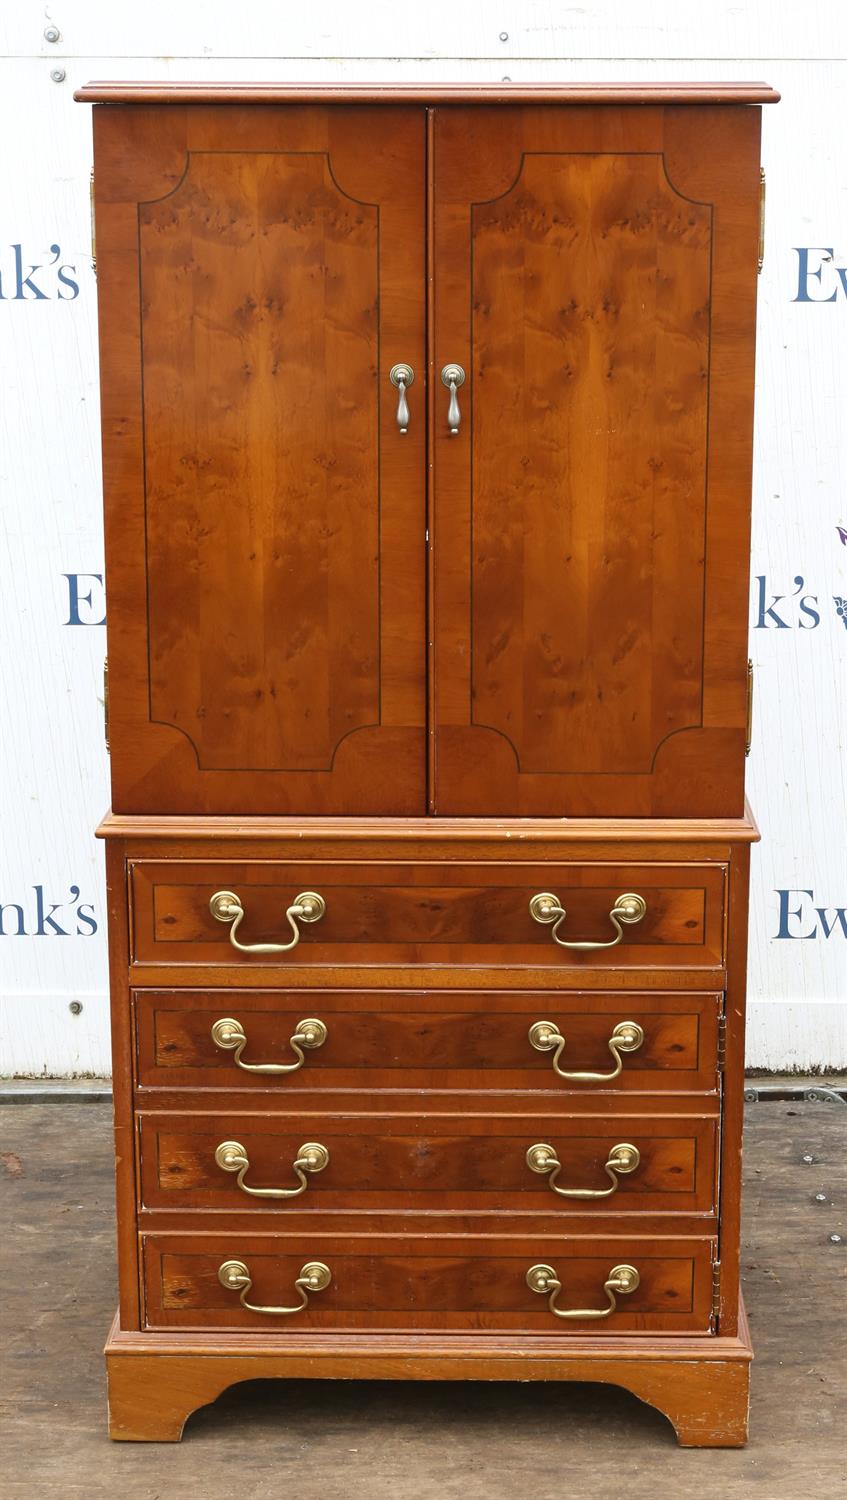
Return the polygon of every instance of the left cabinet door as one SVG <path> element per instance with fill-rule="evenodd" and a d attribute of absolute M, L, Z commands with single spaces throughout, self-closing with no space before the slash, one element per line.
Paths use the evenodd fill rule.
<path fill-rule="evenodd" d="M 425 331 L 424 114 L 415 107 L 98 105 L 94 111 L 113 807 L 118 812 L 233 814 L 417 814 L 425 812 Z M 390 370 L 397 363 L 412 365 L 408 431 L 401 434 Z"/>

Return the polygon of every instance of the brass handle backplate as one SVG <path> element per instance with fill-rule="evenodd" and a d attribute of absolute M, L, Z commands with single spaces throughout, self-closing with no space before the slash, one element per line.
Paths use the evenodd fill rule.
<path fill-rule="evenodd" d="M 534 1049 L 543 1052 L 553 1051 L 552 1066 L 558 1076 L 569 1081 L 584 1082 L 601 1082 L 613 1080 L 620 1075 L 623 1065 L 622 1053 L 634 1052 L 640 1048 L 644 1040 L 644 1030 L 637 1022 L 625 1021 L 616 1024 L 607 1044 L 615 1062 L 614 1070 L 607 1073 L 584 1071 L 567 1072 L 559 1067 L 559 1060 L 566 1045 L 566 1039 L 553 1022 L 537 1021 L 529 1028 L 528 1039 Z"/>
<path fill-rule="evenodd" d="M 636 924 L 642 920 L 647 910 L 646 900 L 638 893 L 624 893 L 617 897 L 608 916 L 616 930 L 616 937 L 607 941 L 570 941 L 558 936 L 558 930 L 568 914 L 556 895 L 548 892 L 540 892 L 532 896 L 529 905 L 530 914 L 537 923 L 552 924 L 552 936 L 558 945 L 576 951 L 592 951 L 616 946 L 624 938 L 622 924 Z"/>
<path fill-rule="evenodd" d="M 246 1264 L 237 1260 L 227 1260 L 218 1268 L 218 1279 L 225 1289 L 239 1292 L 240 1304 L 249 1311 L 272 1316 L 286 1316 L 298 1313 L 308 1306 L 309 1294 L 325 1290 L 331 1282 L 331 1273 L 328 1266 L 320 1262 L 309 1262 L 303 1265 L 294 1284 L 301 1298 L 296 1306 L 288 1307 L 255 1305 L 245 1300 L 252 1286 L 252 1279 Z"/>
<path fill-rule="evenodd" d="M 608 1317 L 617 1307 L 616 1296 L 622 1294 L 627 1295 L 635 1291 L 641 1282 L 638 1270 L 630 1265 L 620 1265 L 613 1267 L 604 1283 L 608 1304 L 604 1309 L 561 1309 L 555 1305 L 559 1293 L 562 1289 L 562 1284 L 553 1268 L 544 1264 L 535 1264 L 526 1272 L 526 1283 L 530 1290 L 541 1295 L 547 1295 L 549 1309 L 557 1317 L 567 1319 L 600 1319 Z"/>
<path fill-rule="evenodd" d="M 328 1149 L 320 1143 L 306 1143 L 300 1147 L 291 1167 L 299 1180 L 299 1186 L 292 1188 L 258 1188 L 248 1185 L 244 1180 L 250 1165 L 245 1149 L 239 1142 L 226 1141 L 219 1144 L 215 1152 L 215 1161 L 218 1167 L 229 1173 L 237 1173 L 237 1186 L 247 1194 L 262 1198 L 283 1199 L 297 1197 L 309 1187 L 306 1174 L 321 1172 L 330 1162 Z"/>
<path fill-rule="evenodd" d="M 540 1143 L 530 1147 L 526 1154 L 526 1163 L 532 1171 L 541 1175 L 547 1175 L 550 1188 L 563 1197 L 575 1199 L 602 1199 L 612 1196 L 619 1187 L 619 1174 L 629 1174 L 635 1171 L 640 1163 L 640 1151 L 633 1145 L 624 1142 L 613 1146 L 604 1165 L 604 1170 L 611 1183 L 610 1187 L 603 1189 L 585 1189 L 565 1188 L 557 1185 L 557 1180 L 562 1170 L 562 1165 L 553 1146 Z"/>
<path fill-rule="evenodd" d="M 285 944 L 267 943 L 241 944 L 236 935 L 245 913 L 241 900 L 235 893 L 228 891 L 217 891 L 210 900 L 209 908 L 213 917 L 220 922 L 232 924 L 229 935 L 232 946 L 240 952 L 256 955 L 274 955 L 290 951 L 300 942 L 301 933 L 297 921 L 309 924 L 319 921 L 325 913 L 327 903 L 320 894 L 313 892 L 302 892 L 286 910 L 286 917 L 293 934 L 292 941 Z"/>
<path fill-rule="evenodd" d="M 327 1026 L 318 1018 L 307 1018 L 298 1022 L 295 1032 L 289 1039 L 289 1044 L 299 1060 L 288 1064 L 266 1063 L 249 1063 L 242 1061 L 242 1054 L 247 1045 L 247 1036 L 240 1022 L 232 1018 L 220 1018 L 212 1025 L 211 1034 L 215 1045 L 223 1050 L 234 1050 L 234 1060 L 239 1067 L 248 1072 L 277 1075 L 291 1073 L 298 1070 L 306 1061 L 303 1049 L 317 1049 L 323 1045 L 327 1036 Z"/>

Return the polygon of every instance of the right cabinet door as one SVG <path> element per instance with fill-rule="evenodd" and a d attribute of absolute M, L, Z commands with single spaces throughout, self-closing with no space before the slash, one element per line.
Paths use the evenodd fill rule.
<path fill-rule="evenodd" d="M 432 352 L 434 707 L 429 806 L 441 815 L 737 816 L 743 813 L 749 529 L 759 182 L 759 109 L 740 106 L 542 106 L 438 109 L 435 119 L 433 222 L 435 304 Z M 454 404 L 440 373 L 450 364 L 462 367 Z"/>

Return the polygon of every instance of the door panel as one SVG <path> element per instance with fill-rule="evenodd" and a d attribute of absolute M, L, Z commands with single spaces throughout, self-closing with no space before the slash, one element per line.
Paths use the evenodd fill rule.
<path fill-rule="evenodd" d="M 438 111 L 435 135 L 435 367 L 456 361 L 466 370 L 459 433 L 449 433 L 446 390 L 434 396 L 435 749 L 432 806 L 443 814 L 732 816 L 742 813 L 746 683 L 747 558 L 758 197 L 758 113 L 744 110 L 560 107 Z"/>
<path fill-rule="evenodd" d="M 97 110 L 97 182 L 103 363 L 114 807 L 122 811 L 416 813 L 424 811 L 424 324 L 423 119 L 418 109 L 232 108 Z M 408 435 L 399 434 L 388 370 L 401 359 L 419 370 Z"/>

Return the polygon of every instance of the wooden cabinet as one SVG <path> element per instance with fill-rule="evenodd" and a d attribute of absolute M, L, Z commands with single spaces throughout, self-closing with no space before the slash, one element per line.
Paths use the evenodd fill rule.
<path fill-rule="evenodd" d="M 742 795 L 749 714 L 746 636 L 756 270 L 760 236 L 759 105 L 778 97 L 763 84 L 456 89 L 91 84 L 78 97 L 94 103 L 113 808 L 100 830 L 108 840 L 121 1302 L 108 1347 L 112 1435 L 176 1439 L 189 1412 L 237 1379 L 298 1375 L 618 1381 L 668 1413 L 683 1444 L 743 1443 L 750 1348 L 739 1293 L 739 1164 L 749 843 L 757 836 Z"/>

